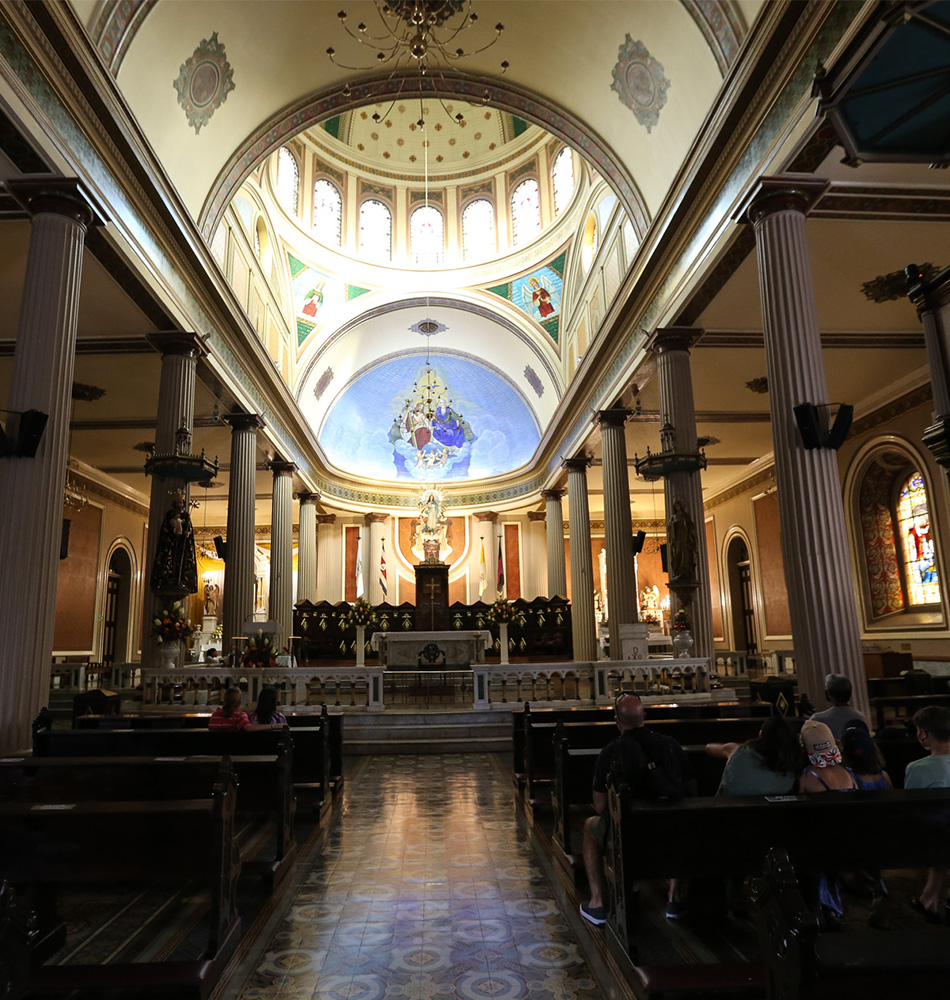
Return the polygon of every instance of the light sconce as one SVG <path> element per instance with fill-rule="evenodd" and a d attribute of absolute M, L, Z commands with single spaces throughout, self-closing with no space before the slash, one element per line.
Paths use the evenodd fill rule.
<path fill-rule="evenodd" d="M 852 423 L 854 408 L 849 404 L 835 403 L 817 405 L 805 402 L 795 406 L 793 410 L 803 446 L 807 450 L 825 448 L 838 451 L 846 439 Z M 837 410 L 832 420 L 832 410 L 836 406 Z"/>
<path fill-rule="evenodd" d="M 7 435 L 6 431 L 0 428 L 0 457 L 35 457 L 44 431 L 49 418 L 48 414 L 35 409 L 23 411 L 0 410 L 0 412 L 16 414 L 19 418 L 14 441 Z"/>

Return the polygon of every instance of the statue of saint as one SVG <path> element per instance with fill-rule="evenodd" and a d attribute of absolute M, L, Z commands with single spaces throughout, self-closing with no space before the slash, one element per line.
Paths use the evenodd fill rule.
<path fill-rule="evenodd" d="M 681 501 L 677 500 L 673 505 L 672 515 L 667 525 L 667 534 L 669 546 L 669 577 L 671 581 L 680 580 L 694 580 L 697 554 L 697 535 L 695 526 L 691 517 Z"/>
<path fill-rule="evenodd" d="M 423 538 L 440 537 L 445 520 L 444 509 L 444 501 L 439 491 L 430 487 L 423 492 L 419 501 L 419 512 L 421 521 L 420 532 Z"/>
<path fill-rule="evenodd" d="M 159 537 L 151 577 L 151 587 L 154 592 L 180 595 L 198 593 L 197 561 L 193 528 L 185 497 L 182 492 L 174 498 L 171 508 L 166 512 L 159 530 Z"/>
<path fill-rule="evenodd" d="M 219 590 L 218 586 L 214 584 L 210 580 L 205 583 L 204 590 L 204 616 L 215 616 Z"/>

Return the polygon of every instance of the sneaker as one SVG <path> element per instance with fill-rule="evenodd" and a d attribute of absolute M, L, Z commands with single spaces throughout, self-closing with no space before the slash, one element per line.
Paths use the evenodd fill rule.
<path fill-rule="evenodd" d="M 581 915 L 589 922 L 598 926 L 605 924 L 607 919 L 607 911 L 606 907 L 591 907 L 587 904 L 581 904 L 580 909 Z"/>
<path fill-rule="evenodd" d="M 686 913 L 687 905 L 684 900 L 678 900 L 674 899 L 667 902 L 666 909 L 666 918 L 672 920 L 678 920 Z"/>

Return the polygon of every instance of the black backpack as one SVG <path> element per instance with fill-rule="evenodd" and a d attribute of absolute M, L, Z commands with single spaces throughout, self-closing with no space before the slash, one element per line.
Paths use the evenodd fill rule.
<path fill-rule="evenodd" d="M 611 780 L 615 783 L 623 782 L 629 785 L 635 797 L 661 801 L 677 801 L 682 797 L 683 775 L 680 750 L 673 742 L 642 728 L 628 731 L 621 737 L 611 768 Z"/>

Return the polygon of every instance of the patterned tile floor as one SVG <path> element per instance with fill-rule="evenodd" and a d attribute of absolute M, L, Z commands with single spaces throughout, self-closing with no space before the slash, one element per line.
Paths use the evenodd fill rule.
<path fill-rule="evenodd" d="M 342 815 L 322 848 L 303 862 L 287 911 L 255 960 L 247 982 L 228 993 L 238 1000 L 454 1000 L 594 1000 L 601 996 L 516 816 L 510 782 L 489 754 L 363 757 L 348 776 Z"/>

